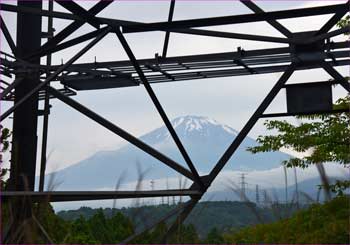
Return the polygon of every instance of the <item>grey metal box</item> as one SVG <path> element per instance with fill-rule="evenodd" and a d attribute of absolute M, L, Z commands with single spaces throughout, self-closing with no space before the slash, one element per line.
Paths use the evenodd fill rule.
<path fill-rule="evenodd" d="M 332 110 L 332 89 L 330 83 L 322 82 L 318 82 L 316 83 L 308 83 L 287 85 L 286 84 L 287 103 L 287 109 L 288 113 L 298 113 L 319 112 Z"/>

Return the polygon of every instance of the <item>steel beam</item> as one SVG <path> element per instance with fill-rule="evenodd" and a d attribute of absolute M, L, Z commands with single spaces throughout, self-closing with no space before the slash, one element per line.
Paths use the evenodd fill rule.
<path fill-rule="evenodd" d="M 52 87 L 47 87 L 48 91 L 54 96 L 78 111 L 101 125 L 129 142 L 157 159 L 173 169 L 179 173 L 192 180 L 194 179 L 192 173 L 182 166 L 166 156 L 154 149 L 137 138 L 128 133 L 91 110 L 67 96 L 64 95 Z"/>
<path fill-rule="evenodd" d="M 43 56 L 57 52 L 69 48 L 73 46 L 89 40 L 95 38 L 105 30 L 103 29 L 99 29 L 94 31 L 93 31 L 72 39 L 68 41 L 56 45 L 56 46 L 49 49 L 44 49 L 41 51 L 36 53 L 35 56 Z"/>
<path fill-rule="evenodd" d="M 296 69 L 296 64 L 292 63 L 286 70 L 262 102 L 254 113 L 228 148 L 215 166 L 212 170 L 209 175 L 209 182 L 212 183 L 219 173 L 223 168 L 245 138 L 258 120 L 269 105 L 290 77 Z"/>
<path fill-rule="evenodd" d="M 308 52 L 295 54 L 288 48 L 281 48 L 212 54 L 172 57 L 166 58 L 170 32 L 186 34 L 269 42 L 285 43 L 303 45 L 331 38 L 349 31 L 347 27 L 328 32 L 345 14 L 349 3 L 319 7 L 277 11 L 266 13 L 251 1 L 242 2 L 256 13 L 240 15 L 173 21 L 175 1 L 171 0 L 168 21 L 156 23 L 144 23 L 97 17 L 98 13 L 113 1 L 101 1 L 87 11 L 73 1 L 69 2 L 56 1 L 74 14 L 42 10 L 30 4 L 18 4 L 18 6 L 0 4 L 1 10 L 16 12 L 33 20 L 45 16 L 73 20 L 75 21 L 42 46 L 35 49 L 29 48 L 31 52 L 22 52 L 13 62 L 2 59 L 1 70 L 7 70 L 10 74 L 19 74 L 18 70 L 25 71 L 24 78 L 33 71 L 38 78 L 30 81 L 37 83 L 20 96 L 15 95 L 15 105 L 0 116 L 0 122 L 15 111 L 15 115 L 28 106 L 33 101 L 38 99 L 46 87 L 45 101 L 43 149 L 46 149 L 46 137 L 48 122 L 49 93 L 114 133 L 118 135 L 186 177 L 195 181 L 189 190 L 93 192 L 43 192 L 46 156 L 46 152 L 42 151 L 42 165 L 39 192 L 14 188 L 15 192 L 6 192 L 1 194 L 4 200 L 12 199 L 38 201 L 42 200 L 63 201 L 92 200 L 153 197 L 164 196 L 190 196 L 191 200 L 168 214 L 167 218 L 181 211 L 176 221 L 169 229 L 168 234 L 176 230 L 177 226 L 182 223 L 229 160 L 259 118 L 266 117 L 290 116 L 291 113 L 262 114 L 295 70 L 322 68 L 338 81 L 349 93 L 350 89 L 349 82 L 332 67 L 350 64 L 348 53 L 348 42 L 324 44 L 326 52 Z M 284 73 L 213 168 L 209 175 L 200 177 L 190 158 L 182 144 L 152 88 L 151 83 L 207 78 L 269 73 L 283 71 Z M 121 75 L 132 76 L 135 81 L 143 84 L 191 171 L 154 149 L 81 104 L 49 86 L 49 82 L 81 74 L 107 76 Z M 72 65 L 76 60 L 111 31 L 116 33 L 129 58 L 129 61 L 103 62 Z M 128 32 L 166 31 L 162 58 L 137 60 L 122 33 L 121 29 Z M 334 14 L 322 28 L 306 40 L 294 38 L 291 32 L 276 20 L 283 19 L 321 15 L 324 14 Z M 221 25 L 256 22 L 266 21 L 288 38 L 273 37 L 207 30 L 191 28 Z M 36 62 L 40 56 L 50 54 L 93 38 L 96 38 L 65 64 L 60 66 L 42 66 Z M 62 43 L 61 42 L 85 23 L 88 23 L 98 29 L 103 23 L 108 26 Z M 2 99 L 15 88 L 15 94 L 23 85 L 18 75 L 17 80 L 8 86 L 1 95 Z M 2 19 L 0 19 L 4 34 L 13 52 L 16 48 Z M 294 63 L 298 56 L 306 55 L 317 62 L 301 64 Z M 27 110 L 31 117 L 23 120 L 31 125 L 36 122 L 31 120 L 38 113 L 36 105 L 35 110 Z M 39 81 L 39 72 L 43 75 L 47 73 L 44 83 Z M 19 33 L 21 41 L 27 41 L 29 34 L 25 36 Z M 31 136 L 24 136 L 32 141 L 35 130 L 31 130 Z M 328 113 L 340 113 L 346 110 L 333 110 Z M 33 172 L 32 164 L 25 167 Z M 331 52 L 330 49 L 344 49 Z M 37 40 L 41 35 L 34 35 Z M 30 151 L 34 144 L 29 144 Z M 32 30 L 21 30 L 26 33 Z M 60 76 L 63 71 L 67 72 Z"/>
<path fill-rule="evenodd" d="M 73 15 L 73 14 L 61 12 L 55 12 L 57 11 L 52 12 L 45 10 L 39 10 L 32 7 L 16 5 L 2 3 L 0 4 L 0 8 L 3 12 L 4 11 L 19 13 L 25 13 L 33 15 L 49 16 L 60 19 L 73 20 L 84 21 L 81 17 Z"/>
<path fill-rule="evenodd" d="M 47 159 L 47 150 L 48 130 L 48 126 L 50 107 L 50 97 L 49 93 L 45 90 L 44 109 L 44 114 L 43 123 L 42 136 L 41 157 L 40 171 L 39 182 L 39 191 L 44 191 L 45 175 Z M 53 26 L 53 18 L 49 16 L 48 21 L 48 26 L 47 30 L 49 35 L 49 40 L 51 39 L 54 31 Z M 52 59 L 52 55 L 51 53 L 47 55 L 46 60 L 46 65 L 50 66 L 51 64 Z M 54 4 L 53 0 L 49 0 L 48 5 L 48 9 L 49 11 L 53 11 Z"/>
<path fill-rule="evenodd" d="M 102 39 L 109 33 L 110 29 L 110 27 L 105 27 L 103 32 L 92 41 L 86 46 L 82 49 L 74 56 L 62 66 L 61 66 L 53 73 L 43 82 L 38 84 L 35 88 L 28 92 L 9 109 L 0 116 L 0 121 L 4 120 L 6 118 L 20 106 L 30 98 L 36 93 L 43 88 L 54 79 L 63 71 L 64 71 L 72 64 L 83 55 L 92 47 Z M 36 80 L 39 81 L 39 79 Z"/>
<path fill-rule="evenodd" d="M 326 33 L 339 22 L 344 15 L 349 12 L 349 8 L 345 8 L 341 11 L 339 11 L 330 18 L 321 28 L 316 34 L 315 32 L 315 36 Z M 347 4 L 349 7 L 350 1 L 347 1 Z"/>
<path fill-rule="evenodd" d="M 162 54 L 162 58 L 165 58 L 167 54 L 169 40 L 170 36 L 170 32 L 168 30 L 165 34 L 165 38 L 163 48 Z M 175 0 L 171 0 L 170 5 L 169 13 L 168 18 L 168 22 L 171 22 L 173 18 L 174 11 L 175 5 Z"/>
<path fill-rule="evenodd" d="M 94 14 L 92 14 L 73 1 L 61 1 L 55 0 L 56 4 L 57 3 L 74 14 L 81 17 L 88 23 L 94 27 L 98 29 L 102 23 L 96 18 Z M 107 3 L 111 3 L 113 1 L 107 1 Z"/>
<path fill-rule="evenodd" d="M 176 56 L 164 58 L 160 58 L 158 61 L 162 68 L 165 65 L 176 65 L 186 70 L 190 62 L 191 63 L 206 64 L 210 64 L 210 62 L 215 62 L 212 64 L 217 64 L 217 62 L 222 61 L 232 62 L 235 59 L 249 59 L 249 62 L 245 61 L 248 64 L 255 60 L 259 61 L 265 59 L 266 64 L 270 63 L 274 61 L 275 57 L 285 55 L 286 57 L 290 57 L 290 48 L 286 47 L 287 48 L 273 48 L 267 49 L 245 50 L 243 52 L 243 57 L 241 52 L 229 52 L 208 54 L 192 55 L 180 56 Z M 87 69 L 110 68 L 114 67 L 114 69 L 126 67 L 130 70 L 132 66 L 130 60 L 125 60 L 121 61 L 115 61 L 92 63 L 86 63 L 74 64 L 66 70 L 73 71 L 76 69 Z M 349 42 L 345 41 L 346 42 L 337 42 L 326 45 L 326 49 L 344 49 L 349 48 Z M 141 66 L 145 65 L 156 64 L 157 62 L 154 58 L 150 58 L 146 59 L 139 59 L 138 62 Z M 59 66 L 53 66 L 49 69 L 56 70 Z M 291 61 L 291 59 L 287 59 L 287 63 Z M 184 67 L 180 64 L 186 64 L 186 67 Z M 135 71 L 133 68 L 132 70 L 134 73 Z"/>
<path fill-rule="evenodd" d="M 84 24 L 84 21 L 79 21 L 77 20 L 70 24 L 52 38 L 48 40 L 45 44 L 41 46 L 41 48 L 29 56 L 31 57 L 40 55 L 41 56 L 46 55 L 50 50 L 54 48 L 61 42 L 78 29 Z M 95 4 L 92 8 L 88 10 L 88 13 L 92 15 L 96 15 L 108 6 L 113 1 L 108 1 L 102 0 Z M 55 17 L 53 16 L 52 15 L 53 11 L 48 11 L 49 15 L 48 17 Z"/>
<path fill-rule="evenodd" d="M 245 23 L 261 21 L 268 21 L 278 19 L 284 19 L 293 18 L 336 13 L 343 10 L 348 6 L 345 4 L 339 4 L 337 5 L 333 5 L 300 9 L 296 9 L 261 13 L 255 14 L 251 14 L 230 16 L 207 18 L 188 20 L 174 21 L 170 23 L 166 22 L 150 23 L 148 24 L 107 18 L 95 17 L 99 21 L 104 24 L 108 24 L 118 26 L 122 26 L 125 33 L 133 32 L 156 31 L 171 31 L 176 32 L 176 29 L 183 29 L 197 27 L 231 24 Z M 5 4 L 0 4 L 0 8 L 5 11 L 18 12 L 22 12 L 34 14 L 38 14 L 44 16 L 52 16 L 56 18 L 68 19 L 73 20 L 82 21 L 86 20 L 83 17 L 61 12 L 51 12 L 42 10 L 40 11 L 27 7 L 21 7 Z"/>
<path fill-rule="evenodd" d="M 326 62 L 322 62 L 321 65 L 325 71 L 331 75 L 334 79 L 338 81 L 341 86 L 350 93 L 350 85 L 349 81 L 345 78 L 336 70 L 329 64 Z"/>
<path fill-rule="evenodd" d="M 270 42 L 277 43 L 285 43 L 292 44 L 297 43 L 292 39 L 266 36 L 258 35 L 244 34 L 227 32 L 206 30 L 198 29 L 183 29 L 179 30 L 172 30 L 171 32 L 183 34 L 196 35 L 221 38 L 238 39 L 256 41 Z M 99 33 L 99 29 L 94 31 L 93 31 L 70 40 L 64 43 L 54 46 L 50 48 L 46 48 L 44 47 L 31 56 L 42 56 L 59 51 L 88 40 L 94 37 Z M 167 31 L 166 33 L 164 45 L 163 50 L 162 58 L 166 57 L 167 49 L 169 40 L 170 31 Z"/>
<path fill-rule="evenodd" d="M 190 28 L 212 26 L 253 22 L 274 20 L 277 19 L 287 19 L 291 18 L 304 17 L 316 15 L 329 14 L 335 13 L 343 10 L 348 7 L 346 4 L 339 4 L 337 5 L 332 5 L 319 7 L 315 7 L 299 9 L 295 9 L 278 11 L 268 12 L 253 14 L 238 15 L 219 17 L 215 17 L 196 19 L 184 20 L 172 21 L 171 23 L 165 22 L 160 22 L 137 25 L 131 25 L 123 26 L 123 33 L 142 32 L 162 30 L 170 30 L 186 28 Z"/>
<path fill-rule="evenodd" d="M 238 76 L 251 75 L 252 73 L 244 68 L 240 69 L 226 69 L 210 71 L 196 72 L 181 73 L 177 74 L 172 74 L 172 79 L 168 79 L 161 76 L 148 76 L 148 79 L 153 82 L 151 84 L 158 83 L 170 82 L 191 80 L 200 79 L 214 78 L 225 77 L 229 77 Z M 255 74 L 263 74 L 283 72 L 289 65 L 276 65 L 274 66 L 270 66 L 254 67 Z M 317 65 L 306 65 L 302 67 L 299 67 L 295 70 L 302 70 L 315 69 L 320 67 Z M 340 60 L 336 62 L 335 66 L 342 66 L 350 64 L 350 58 L 345 60 Z M 326 63 L 330 63 L 333 64 L 333 60 Z"/>
<path fill-rule="evenodd" d="M 256 41 L 268 42 L 279 43 L 294 43 L 296 42 L 292 39 L 282 38 L 278 37 L 274 37 L 259 35 L 244 34 L 238 33 L 225 32 L 219 31 L 215 31 L 199 29 L 176 29 L 172 30 L 168 30 L 167 32 L 171 32 L 183 34 L 187 34 L 204 36 L 220 38 L 238 39 Z"/>
<path fill-rule="evenodd" d="M 22 82 L 23 80 L 23 78 L 16 78 L 15 80 L 4 89 L 0 95 L 0 100 L 2 100 L 11 93 L 12 90 L 16 88 L 16 86 Z M 3 82 L 2 80 L 1 82 Z"/>
<path fill-rule="evenodd" d="M 120 30 L 116 27 L 115 31 L 118 38 L 129 58 L 145 88 L 152 101 L 165 124 L 168 130 L 177 146 L 183 157 L 190 169 L 193 175 L 195 181 L 202 189 L 204 186 L 199 175 L 183 145 L 171 123 L 166 114 L 159 101 L 152 88 L 140 67 L 131 49 L 123 35 Z"/>
<path fill-rule="evenodd" d="M 2 17 L 0 15 L 0 27 L 11 50 L 14 55 L 16 55 L 16 46 L 13 39 L 12 38 L 10 33 Z"/>
<path fill-rule="evenodd" d="M 188 216 L 192 210 L 199 201 L 201 196 L 198 198 L 192 198 L 188 203 L 186 206 L 177 217 L 176 219 L 170 227 L 165 235 L 162 239 L 162 243 L 164 244 L 168 243 L 169 239 L 171 234 L 175 234 L 174 233 L 177 229 L 184 221 Z"/>
<path fill-rule="evenodd" d="M 301 41 L 301 43 L 306 44 L 315 42 L 331 38 L 332 37 L 336 36 L 350 32 L 350 26 L 347 26 L 327 33 L 321 34 L 318 35 L 313 37 L 308 40 Z"/>
<path fill-rule="evenodd" d="M 225 60 L 229 60 L 238 59 L 242 57 L 241 52 L 223 52 L 225 53 L 203 54 L 197 55 L 177 56 L 169 57 L 159 60 L 159 64 L 187 63 L 194 62 L 204 62 Z M 128 66 L 132 66 L 131 60 L 125 60 L 121 61 L 102 62 L 94 63 L 87 63 L 73 64 L 70 69 L 80 68 L 95 69 L 99 68 L 112 67 Z M 291 49 L 287 47 L 285 48 L 272 48 L 268 49 L 246 50 L 244 52 L 244 57 L 248 58 L 251 57 L 267 55 L 272 55 L 289 54 Z M 138 60 L 139 64 L 142 65 L 155 63 L 154 57 L 149 59 L 142 59 Z M 340 48 L 347 47 L 349 43 L 343 42 Z M 60 66 L 52 66 L 52 69 L 56 69 Z"/>
<path fill-rule="evenodd" d="M 12 198 L 24 198 L 29 200 L 32 202 L 37 202 L 47 200 L 51 202 L 81 201 L 99 200 L 118 199 L 141 198 L 149 198 L 165 196 L 197 196 L 201 195 L 201 192 L 194 190 L 189 190 L 175 189 L 173 190 L 166 190 L 132 191 L 52 191 L 42 191 L 38 192 L 30 191 L 5 191 L 0 193 L 2 200 L 6 202 Z"/>
<path fill-rule="evenodd" d="M 37 90 L 26 102 L 28 102 L 16 110 L 13 116 L 10 169 L 10 175 L 7 189 L 12 191 L 34 191 L 37 150 L 37 131 L 38 115 L 37 117 L 39 95 Z M 16 42 L 17 46 L 15 55 L 21 58 L 39 47 L 41 42 L 41 33 L 42 17 L 28 14 L 17 14 L 17 32 Z M 14 199 L 9 208 L 8 212 L 12 214 L 11 221 L 12 224 L 8 234 L 8 238 L 15 239 L 19 243 L 23 243 L 23 239 L 16 237 L 15 228 L 19 227 L 28 219 L 32 216 L 32 210 L 27 200 L 18 199 Z M 14 83 L 14 99 L 16 103 L 26 97 L 27 93 L 37 86 L 40 74 L 37 71 L 30 74 L 17 74 Z M 30 6 L 35 9 L 42 10 L 42 1 L 17 1 L 17 6 Z M 34 64 L 40 64 L 40 59 L 28 60 Z"/>
<path fill-rule="evenodd" d="M 340 113 L 349 112 L 349 109 L 340 109 L 336 110 L 324 111 L 319 111 L 296 113 L 273 113 L 263 114 L 259 117 L 261 118 L 265 118 L 280 117 L 298 116 L 303 115 L 307 115 L 324 114 L 333 114 Z"/>
<path fill-rule="evenodd" d="M 290 31 L 277 21 L 275 20 L 269 20 L 268 23 L 285 36 L 290 38 L 292 37 L 292 33 Z M 254 12 L 257 13 L 264 13 L 264 11 L 258 6 L 253 2 L 249 0 L 240 0 L 241 4 L 242 3 Z"/>
<path fill-rule="evenodd" d="M 35 91 L 30 98 L 26 101 L 27 103 L 22 106 L 14 113 L 13 122 L 12 135 L 11 168 L 9 182 L 9 188 L 12 190 L 34 190 L 37 148 L 37 122 L 38 100 L 38 91 Z M 41 27 L 42 21 L 41 16 L 35 16 L 28 14 L 17 14 L 17 46 L 16 53 L 20 59 L 39 47 L 41 42 Z M 17 75 L 14 84 L 15 88 L 14 93 L 15 99 L 15 103 L 17 103 L 25 98 L 29 92 L 33 90 L 38 84 L 40 74 L 36 71 L 30 74 Z M 42 9 L 42 1 L 17 1 L 18 6 L 30 6 L 38 10 Z M 40 64 L 40 58 L 29 60 L 34 64 Z"/>

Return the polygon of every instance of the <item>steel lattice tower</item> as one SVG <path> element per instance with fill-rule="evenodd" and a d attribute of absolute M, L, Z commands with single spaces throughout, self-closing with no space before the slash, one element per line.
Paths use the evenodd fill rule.
<path fill-rule="evenodd" d="M 169 227 L 168 234 L 176 230 L 203 196 L 255 124 L 260 118 L 289 116 L 319 113 L 339 113 L 345 111 L 333 110 L 331 97 L 332 85 L 340 84 L 346 91 L 350 91 L 349 81 L 333 67 L 350 65 L 348 41 L 336 42 L 332 38 L 349 32 L 349 27 L 332 29 L 336 24 L 349 10 L 349 2 L 326 6 L 265 12 L 252 1 L 240 1 L 254 13 L 248 14 L 181 20 L 173 20 L 175 1 L 171 0 L 168 18 L 165 22 L 143 23 L 96 16 L 114 1 L 98 1 L 88 11 L 73 1 L 54 1 L 70 13 L 54 11 L 51 3 L 48 10 L 42 9 L 42 1 L 18 1 L 17 5 L 0 3 L 1 12 L 17 12 L 17 39 L 15 43 L 2 17 L 1 30 L 11 50 L 11 54 L 1 51 L 0 71 L 3 76 L 7 76 L 10 82 L 2 82 L 0 99 L 13 102 L 12 106 L 0 115 L 1 122 L 13 114 L 13 131 L 10 185 L 9 189 L 1 193 L 1 197 L 4 202 L 16 200 L 19 208 L 24 201 L 36 202 L 48 199 L 52 202 L 132 198 L 189 196 L 190 200 L 180 205 L 161 219 L 150 226 L 149 229 L 172 216 L 177 216 L 176 221 Z M 52 98 L 59 100 L 160 161 L 193 182 L 189 188 L 181 189 L 138 191 L 63 191 L 49 192 L 43 191 L 46 159 L 47 131 L 49 112 L 49 102 Z M 278 72 L 283 73 L 224 153 L 210 172 L 201 177 L 171 123 L 151 85 L 157 83 L 177 82 L 177 81 L 223 77 L 258 75 Z M 110 121 L 75 100 L 73 96 L 82 91 L 135 86 L 143 86 L 158 112 L 186 162 L 186 168 L 140 140 Z M 231 39 L 251 40 L 261 42 L 262 49 L 252 50 L 239 49 L 235 52 L 217 53 L 167 57 L 170 33 L 177 33 Z M 129 60 L 118 60 L 110 62 L 76 63 L 76 61 L 109 33 L 115 34 L 115 39 L 120 42 L 128 56 Z M 166 32 L 161 54 L 147 59 L 136 59 L 125 36 L 131 33 L 146 33 L 153 31 Z M 229 24 L 258 23 L 266 22 L 279 32 L 283 37 L 257 35 L 198 29 L 202 27 L 224 26 Z M 302 17 L 322 15 L 331 14 L 331 18 L 317 30 L 306 32 L 292 32 L 282 25 L 279 20 Z M 286 83 L 295 71 L 306 70 L 316 68 L 324 69 L 333 80 L 319 82 L 305 81 L 292 85 Z M 45 116 L 42 147 L 40 187 L 39 191 L 34 190 L 37 145 L 37 116 Z M 87 45 L 81 49 L 63 65 L 51 65 L 50 57 L 54 53 L 84 42 L 89 41 Z M 287 112 L 268 114 L 264 112 L 281 89 L 287 89 Z M 62 19 L 71 21 L 63 30 L 53 35 L 52 26 L 52 19 Z M 42 33 L 41 26 L 42 17 L 49 17 L 48 40 L 41 46 Z M 84 23 L 92 26 L 94 30 L 68 40 Z M 17 209 L 18 222 L 26 218 L 30 212 Z M 266 42 L 288 44 L 277 48 L 263 48 Z M 38 110 L 38 100 L 45 100 L 45 110 Z M 4 243 L 13 234 L 13 228 L 2 238 Z M 49 57 L 46 64 L 40 64 L 40 57 Z M 130 241 L 144 231 L 140 231 L 124 241 Z M 317 103 L 307 100 L 311 96 L 318 99 Z"/>

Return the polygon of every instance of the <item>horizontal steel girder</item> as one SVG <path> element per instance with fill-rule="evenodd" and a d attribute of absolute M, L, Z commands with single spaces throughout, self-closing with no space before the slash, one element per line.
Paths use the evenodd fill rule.
<path fill-rule="evenodd" d="M 160 190 L 138 191 L 51 191 L 38 192 L 26 191 L 9 191 L 1 192 L 1 198 L 4 202 L 12 198 L 26 198 L 34 202 L 46 200 L 53 202 L 75 201 L 92 200 L 122 199 L 135 198 L 167 197 L 168 196 L 200 196 L 202 193 L 196 190 L 178 189 L 173 190 Z"/>
<path fill-rule="evenodd" d="M 163 22 L 143 24 L 136 24 L 130 21 L 119 20 L 107 18 L 95 17 L 99 21 L 103 24 L 110 24 L 124 27 L 124 32 L 137 32 L 163 30 L 163 31 L 182 28 L 188 28 L 220 25 L 245 23 L 263 21 L 267 21 L 279 19 L 284 19 L 302 17 L 335 13 L 348 8 L 347 4 L 339 4 L 335 5 L 316 7 L 276 11 L 251 14 L 236 15 L 230 16 L 216 17 L 197 19 L 182 20 L 169 22 Z M 80 16 L 62 12 L 51 12 L 43 10 L 39 11 L 28 7 L 19 7 L 12 5 L 1 3 L 0 7 L 2 11 L 19 12 L 30 13 L 45 16 L 51 16 L 57 18 L 82 21 L 85 22 L 84 18 Z"/>

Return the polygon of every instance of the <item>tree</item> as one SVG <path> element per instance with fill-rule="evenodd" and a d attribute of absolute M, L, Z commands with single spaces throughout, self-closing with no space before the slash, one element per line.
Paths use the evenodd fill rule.
<path fill-rule="evenodd" d="M 214 229 L 211 229 L 207 236 L 206 240 L 205 242 L 209 244 L 220 244 L 224 243 L 224 239 L 222 235 L 219 232 L 217 228 L 212 228 Z"/>
<path fill-rule="evenodd" d="M 341 28 L 348 27 L 349 27 L 350 17 L 350 15 L 347 15 L 346 17 L 341 20 L 337 23 L 337 26 Z M 350 33 L 350 32 L 348 32 L 344 34 L 349 35 Z"/>
<path fill-rule="evenodd" d="M 96 244 L 100 242 L 96 240 L 95 240 L 90 231 L 88 222 L 87 221 L 83 216 L 80 216 L 80 217 L 71 223 L 68 235 L 64 242 L 68 244 L 91 244 L 95 243 Z"/>
<path fill-rule="evenodd" d="M 288 167 L 297 167 L 306 168 L 312 165 L 329 162 L 336 162 L 346 167 L 350 167 L 350 111 L 332 114 L 320 114 L 304 116 L 298 116 L 295 118 L 307 120 L 307 122 L 303 122 L 299 125 L 294 125 L 286 121 L 280 121 L 276 120 L 268 121 L 264 123 L 268 130 L 277 130 L 277 135 L 259 136 L 257 142 L 261 145 L 247 149 L 253 153 L 272 151 L 277 151 L 283 148 L 291 149 L 301 153 L 307 153 L 309 154 L 301 158 L 293 157 L 288 160 L 283 161 L 283 164 Z M 344 189 L 350 187 L 350 181 L 342 181 L 338 180 L 336 184 L 330 186 L 330 190 L 342 195 Z M 343 109 L 348 110 L 350 105 L 350 96 L 337 100 L 333 109 Z"/>
<path fill-rule="evenodd" d="M 3 162 L 3 153 L 7 152 L 10 146 L 10 141 L 11 133 L 9 129 L 8 128 L 4 128 L 1 124 L 0 126 L 1 133 L 0 138 L 0 145 L 1 143 L 0 150 L 0 163 L 2 166 Z M 0 171 L 0 181 L 1 187 L 0 185 L 1 190 L 5 190 L 7 183 L 8 182 L 4 180 L 8 172 L 8 169 L 6 168 L 2 168 L 1 166 Z"/>
<path fill-rule="evenodd" d="M 268 130 L 277 130 L 278 134 L 274 136 L 259 136 L 257 140 L 260 146 L 249 148 L 247 149 L 253 153 L 281 150 L 281 148 L 289 148 L 299 152 L 309 152 L 311 154 L 302 158 L 292 158 L 283 162 L 288 167 L 298 167 L 305 168 L 314 164 L 321 164 L 327 162 L 337 162 L 349 168 L 350 160 L 350 100 L 349 95 L 344 98 L 338 100 L 334 106 L 334 109 L 344 109 L 348 112 L 326 115 L 319 114 L 306 116 L 297 116 L 298 119 L 318 120 L 312 122 L 304 123 L 296 126 L 285 121 L 266 121 L 265 124 Z M 350 181 L 346 180 L 337 180 L 335 184 L 331 185 L 328 183 L 324 184 L 325 188 L 339 195 L 343 195 L 343 191 L 350 187 Z M 349 27 L 350 23 L 350 16 L 349 14 L 337 23 L 339 28 Z M 344 34 L 350 36 L 350 31 Z"/>
<path fill-rule="evenodd" d="M 335 197 L 333 200 L 324 204 L 314 204 L 308 207 L 307 209 L 299 211 L 289 218 L 266 224 L 257 224 L 259 225 L 244 228 L 238 231 L 224 234 L 225 243 L 230 244 L 314 244 L 349 244 L 349 197 Z"/>
<path fill-rule="evenodd" d="M 199 238 L 195 227 L 193 224 L 187 224 L 189 225 L 184 225 L 183 238 L 182 243 L 193 244 L 197 243 L 199 242 Z"/>
<path fill-rule="evenodd" d="M 133 225 L 130 219 L 122 214 L 121 212 L 118 212 L 106 222 L 108 222 L 108 227 L 112 236 L 112 243 L 117 243 L 122 241 L 128 237 L 133 234 L 134 230 Z"/>
<path fill-rule="evenodd" d="M 174 233 L 170 234 L 170 236 L 168 240 L 168 243 L 173 244 L 195 244 L 200 242 L 197 231 L 196 230 L 194 225 L 192 224 L 179 224 L 176 231 Z"/>

